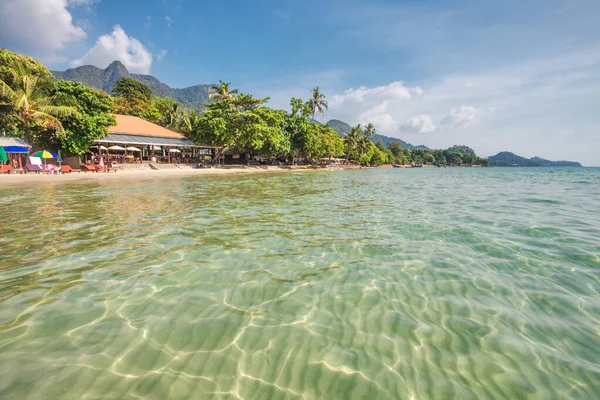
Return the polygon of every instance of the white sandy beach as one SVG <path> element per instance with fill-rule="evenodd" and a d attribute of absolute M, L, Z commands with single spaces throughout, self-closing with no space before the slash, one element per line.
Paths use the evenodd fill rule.
<path fill-rule="evenodd" d="M 94 182 L 98 183 L 122 181 L 164 179 L 179 177 L 196 176 L 205 176 L 251 174 L 294 172 L 319 171 L 329 171 L 341 168 L 321 168 L 301 166 L 295 166 L 277 167 L 273 166 L 251 167 L 241 167 L 223 167 L 200 169 L 194 169 L 190 168 L 182 169 L 150 170 L 120 170 L 117 172 L 102 173 L 82 172 L 75 172 L 68 174 L 55 175 L 30 173 L 26 174 L 12 174 L 8 175 L 4 174 L 0 175 L 0 187 L 10 187 L 27 186 L 41 184 L 56 184 L 74 182 Z"/>

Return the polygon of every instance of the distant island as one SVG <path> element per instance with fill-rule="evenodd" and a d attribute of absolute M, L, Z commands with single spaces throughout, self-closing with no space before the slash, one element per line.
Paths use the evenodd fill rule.
<path fill-rule="evenodd" d="M 579 162 L 569 161 L 552 161 L 538 157 L 526 158 L 517 155 L 511 152 L 504 151 L 489 157 L 490 166 L 505 167 L 583 167 Z"/>

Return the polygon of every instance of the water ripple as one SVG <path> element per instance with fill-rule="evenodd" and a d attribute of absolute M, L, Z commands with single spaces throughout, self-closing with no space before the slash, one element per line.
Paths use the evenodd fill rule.
<path fill-rule="evenodd" d="M 241 399 L 478 398 L 600 398 L 600 169 L 470 169 L 376 170 L 260 176 L 196 178 L 130 183 L 51 185 L 22 189 L 0 189 L 0 399 L 50 398 L 114 398 L 137 399 L 192 398 Z"/>

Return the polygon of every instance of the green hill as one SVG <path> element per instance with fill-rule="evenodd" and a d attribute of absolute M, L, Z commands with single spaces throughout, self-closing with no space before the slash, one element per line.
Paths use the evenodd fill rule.
<path fill-rule="evenodd" d="M 570 161 L 552 161 L 544 159 L 538 157 L 534 157 L 529 159 L 522 157 L 510 152 L 501 152 L 493 156 L 489 156 L 490 166 L 503 166 L 526 167 L 581 167 L 581 163 Z"/>
<path fill-rule="evenodd" d="M 211 85 L 198 85 L 180 89 L 172 88 L 150 75 L 130 74 L 126 67 L 119 61 L 114 61 L 105 70 L 89 65 L 82 66 L 64 71 L 51 71 L 56 80 L 61 79 L 80 82 L 88 86 L 111 93 L 114 85 L 117 81 L 124 77 L 130 77 L 138 81 L 143 83 L 152 89 L 154 94 L 161 97 L 169 97 L 175 100 L 184 106 L 189 108 L 200 109 L 208 102 L 209 90 Z"/>
<path fill-rule="evenodd" d="M 429 150 L 426 146 L 420 145 L 416 146 L 406 142 L 400 139 L 390 137 L 378 134 L 375 134 L 371 140 L 376 143 L 380 140 L 386 148 L 389 142 L 396 142 L 401 143 L 402 148 L 412 150 L 416 149 Z M 341 136 L 345 134 L 350 132 L 351 126 L 343 121 L 332 119 L 326 123 Z"/>

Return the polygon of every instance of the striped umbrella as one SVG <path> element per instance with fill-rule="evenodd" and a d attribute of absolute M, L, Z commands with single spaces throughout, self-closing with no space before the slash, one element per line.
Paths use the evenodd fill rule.
<path fill-rule="evenodd" d="M 59 157 L 57 154 L 46 150 L 42 150 L 31 154 L 32 157 L 36 157 L 45 159 L 56 158 L 58 159 Z"/>

